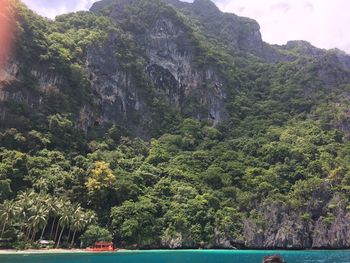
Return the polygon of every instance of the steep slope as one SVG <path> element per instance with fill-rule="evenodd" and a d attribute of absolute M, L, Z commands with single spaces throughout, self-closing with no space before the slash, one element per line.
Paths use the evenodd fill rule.
<path fill-rule="evenodd" d="M 144 68 L 155 87 L 164 93 L 170 106 L 175 107 L 186 117 L 191 117 L 211 123 L 215 125 L 225 123 L 238 115 L 240 120 L 244 115 L 245 105 L 240 105 L 243 96 L 248 104 L 259 103 L 275 99 L 274 83 L 284 87 L 279 90 L 279 99 L 286 96 L 289 105 L 292 99 L 310 101 L 309 110 L 317 105 L 321 97 L 343 84 L 347 84 L 349 79 L 348 64 L 350 57 L 338 51 L 327 51 L 316 48 L 305 42 L 291 41 L 285 46 L 270 46 L 262 41 L 258 24 L 253 20 L 223 13 L 210 0 L 196 0 L 192 4 L 174 0 L 166 1 L 170 6 L 160 1 L 103 1 L 95 3 L 91 10 L 96 13 L 110 16 L 114 20 L 126 31 L 131 33 L 136 44 L 143 53 L 145 61 Z M 270 109 L 277 114 L 287 111 L 287 114 L 294 114 L 301 110 L 306 114 L 305 109 L 296 105 L 274 110 Z M 281 73 L 289 68 L 288 84 L 281 80 Z M 253 111 L 250 115 L 256 116 L 261 115 L 259 111 Z M 257 69 L 265 73 L 256 73 Z M 254 94 L 256 89 L 259 94 Z"/>
<path fill-rule="evenodd" d="M 124 247 L 161 248 L 196 247 L 303 248 L 349 248 L 350 145 L 348 140 L 350 133 L 350 57 L 339 50 L 321 50 L 304 41 L 292 41 L 283 46 L 272 46 L 262 41 L 258 23 L 253 20 L 221 12 L 210 0 L 196 0 L 192 3 L 170 0 L 102 0 L 94 4 L 90 11 L 62 15 L 51 21 L 38 16 L 17 1 L 12 2 L 17 21 L 16 40 L 12 55 L 0 69 L 0 217 L 8 219 L 0 224 L 4 236 L 28 244 L 42 235 L 59 243 L 62 236 L 67 240 L 71 231 L 81 235 L 89 224 L 103 226 L 110 231 L 114 241 Z M 56 223 L 68 217 L 73 223 L 62 228 Z M 42 221 L 26 224 L 40 212 Z M 87 220 L 80 229 L 76 227 L 81 217 Z M 51 230 L 61 229 L 61 235 L 54 237 Z M 8 211 L 22 211 L 20 217 Z"/>
<path fill-rule="evenodd" d="M 221 12 L 215 4 L 209 0 L 195 0 L 192 4 L 183 2 L 176 0 L 167 0 L 166 2 L 176 7 L 180 11 L 187 16 L 190 16 L 193 20 L 193 22 L 204 35 L 210 39 L 215 40 L 226 46 L 231 52 L 243 51 L 250 52 L 256 55 L 264 57 L 268 52 L 271 59 L 269 60 L 273 60 L 272 56 L 277 52 L 273 50 L 273 48 L 262 41 L 259 24 L 255 21 L 251 19 L 237 16 L 233 14 Z"/>
<path fill-rule="evenodd" d="M 146 137 L 150 134 L 159 135 L 159 130 L 165 131 L 177 124 L 168 120 L 182 117 L 191 117 L 216 125 L 225 123 L 237 115 L 243 115 L 241 102 L 236 101 L 245 96 L 248 104 L 271 99 L 271 82 L 278 77 L 279 68 L 286 67 L 282 64 L 259 64 L 259 59 L 265 60 L 264 56 L 275 57 L 266 62 L 276 61 L 285 62 L 292 60 L 300 69 L 315 70 L 310 79 L 311 84 L 320 83 L 317 94 L 348 81 L 347 68 L 350 60 L 345 54 L 320 50 L 309 45 L 298 42 L 291 42 L 284 47 L 269 47 L 262 42 L 258 25 L 255 21 L 220 12 L 210 1 L 198 0 L 192 4 L 175 1 L 170 1 L 170 5 L 160 1 L 103 1 L 95 3 L 91 10 L 95 15 L 91 13 L 62 16 L 52 23 L 32 14 L 22 18 L 24 31 L 18 53 L 5 68 L 7 80 L 29 82 L 38 87 L 31 92 L 25 89 L 18 92 L 13 88 L 10 92 L 3 80 L 3 101 L 16 103 L 24 109 L 18 114 L 8 108 L 2 107 L 3 127 L 17 126 L 12 123 L 6 126 L 6 122 L 14 120 L 13 116 L 23 120 L 23 115 L 30 120 L 41 118 L 40 123 L 48 116 L 57 113 L 68 114 L 75 124 L 86 132 L 116 124 L 131 134 Z M 295 97 L 299 99 L 319 99 L 296 78 L 294 83 L 289 83 L 288 86 L 295 86 L 294 91 L 300 90 Z M 257 68 L 270 75 L 270 79 L 258 84 L 253 78 L 264 78 L 256 73 Z M 39 57 L 41 63 L 28 65 L 26 61 L 35 61 Z M 214 28 L 222 28 L 222 33 L 214 34 Z M 34 35 L 37 39 L 37 43 L 28 43 Z M 259 89 L 259 97 L 251 93 L 255 89 Z M 91 24 L 85 24 L 81 21 L 88 17 Z M 81 42 L 78 37 L 85 37 L 87 41 Z M 38 35 L 40 30 L 46 30 L 45 34 Z M 20 51 L 25 47 L 32 52 Z M 21 71 L 32 72 L 25 76 Z M 31 116 L 37 112 L 41 116 Z M 226 26 L 219 27 L 215 22 Z M 89 29 L 94 32 L 86 33 Z"/>
<path fill-rule="evenodd" d="M 158 91 L 163 93 L 168 104 L 181 112 L 186 116 L 189 116 L 216 124 L 220 123 L 225 119 L 226 111 L 225 113 L 224 103 L 227 93 L 223 86 L 225 81 L 213 64 L 212 66 L 198 61 L 200 54 L 204 49 L 199 46 L 200 42 L 195 38 L 194 31 L 176 11 L 164 3 L 159 1 L 112 1 L 108 2 L 95 3 L 91 10 L 97 13 L 104 13 L 104 10 L 108 10 L 110 17 L 122 26 L 124 30 L 131 33 L 138 47 L 143 53 L 143 57 L 145 61 L 144 70 L 147 74 Z"/>

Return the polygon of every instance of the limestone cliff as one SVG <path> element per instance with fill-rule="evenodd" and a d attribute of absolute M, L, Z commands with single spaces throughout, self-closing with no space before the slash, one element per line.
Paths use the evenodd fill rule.
<path fill-rule="evenodd" d="M 140 13 L 133 25 L 128 20 L 128 16 L 135 16 L 138 8 L 149 7 L 141 1 L 113 1 L 105 2 L 96 2 L 91 9 L 93 12 L 100 13 L 108 7 L 109 16 L 121 24 L 124 29 L 130 32 L 137 46 L 142 52 L 144 62 L 142 71 L 148 76 L 152 83 L 160 93 L 164 95 L 167 104 L 187 116 L 192 117 L 215 124 L 222 123 L 226 117 L 225 101 L 227 93 L 223 84 L 224 80 L 211 65 L 206 65 L 199 67 L 196 63 L 196 45 L 191 34 L 191 28 L 183 22 L 173 9 L 161 2 L 153 1 L 149 1 L 151 2 L 155 16 L 149 17 L 149 13 Z M 142 20 L 143 26 L 142 30 L 130 30 L 130 28 L 135 27 L 138 20 Z M 130 6 L 135 7 L 134 11 Z M 140 110 L 133 107 L 136 111 Z M 144 109 L 140 109 L 143 113 Z"/>
<path fill-rule="evenodd" d="M 95 3 L 89 11 L 59 16 L 54 22 L 43 18 L 20 5 L 17 11 L 17 41 L 12 55 L 0 71 L 0 140 L 11 149 L 32 152 L 31 146 L 20 148 L 21 144 L 34 133 L 43 141 L 38 149 L 60 150 L 70 156 L 73 165 L 86 155 L 96 162 L 104 153 L 114 172 L 123 177 L 118 186 L 122 194 L 110 188 L 114 201 L 102 217 L 104 221 L 112 206 L 122 207 L 124 201 L 131 199 L 136 202 L 155 187 L 171 201 L 170 186 L 175 182 L 186 182 L 187 187 L 177 187 L 186 192 L 196 187 L 195 194 L 191 197 L 195 218 L 207 216 L 209 221 L 202 224 L 188 220 L 187 227 L 158 217 L 164 216 L 169 208 L 166 204 L 150 210 L 155 222 L 165 224 L 157 229 L 159 235 L 146 240 L 144 247 L 181 248 L 185 247 L 226 248 L 350 248 L 350 218 L 348 202 L 349 185 L 348 148 L 342 149 L 350 135 L 350 57 L 342 51 L 319 49 L 304 41 L 291 41 L 282 46 L 266 44 L 262 39 L 258 22 L 253 20 L 222 12 L 210 0 L 195 0 L 192 4 L 175 0 L 103 0 Z M 64 174 L 77 173 L 79 185 L 70 194 L 80 193 L 84 197 L 87 165 Z M 124 138 L 124 136 L 145 138 L 145 144 Z M 179 197 L 183 213 L 187 215 L 188 204 Z M 114 150 L 122 140 L 122 145 L 116 154 L 101 152 Z M 137 224 L 129 221 L 125 231 Z M 85 205 L 90 206 L 89 196 L 85 196 Z M 156 185 L 164 180 L 169 186 Z M 5 144 L 9 137 L 16 142 Z M 169 217 L 177 218 L 177 213 Z"/>

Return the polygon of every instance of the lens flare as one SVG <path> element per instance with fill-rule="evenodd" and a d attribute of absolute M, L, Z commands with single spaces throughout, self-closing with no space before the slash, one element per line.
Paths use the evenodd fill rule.
<path fill-rule="evenodd" d="M 15 22 L 12 10 L 11 0 L 0 0 L 0 72 L 3 70 L 10 55 L 13 40 L 14 32 L 15 28 L 14 27 Z"/>

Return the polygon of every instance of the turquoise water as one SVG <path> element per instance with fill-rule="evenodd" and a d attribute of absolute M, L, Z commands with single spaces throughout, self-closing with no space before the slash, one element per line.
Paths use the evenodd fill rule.
<path fill-rule="evenodd" d="M 260 263 L 263 256 L 277 253 L 282 255 L 288 263 L 350 263 L 350 251 L 235 251 L 215 250 L 211 251 L 201 250 L 189 250 L 185 251 L 151 251 L 129 252 L 103 253 L 81 254 L 53 254 L 47 255 L 43 254 L 11 255 L 0 255 L 0 263 Z"/>

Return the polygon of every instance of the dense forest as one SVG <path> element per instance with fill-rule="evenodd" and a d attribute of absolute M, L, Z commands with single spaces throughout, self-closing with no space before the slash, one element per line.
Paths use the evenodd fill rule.
<path fill-rule="evenodd" d="M 112 241 L 121 248 L 350 248 L 350 57 L 339 50 L 322 50 L 302 41 L 292 41 L 284 46 L 271 46 L 261 40 L 258 24 L 252 20 L 221 12 L 208 0 L 196 0 L 193 4 L 172 0 L 105 0 L 95 3 L 91 10 L 62 15 L 53 20 L 40 17 L 18 1 L 12 0 L 9 9 L 1 15 L 14 19 L 13 52 L 1 70 L 0 89 L 0 246 L 21 248 L 38 247 L 38 240 L 53 240 L 56 247 L 86 247 L 99 240 Z"/>

